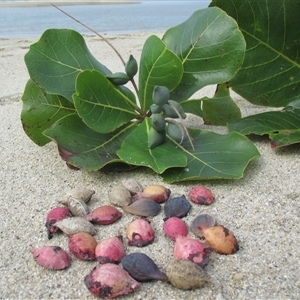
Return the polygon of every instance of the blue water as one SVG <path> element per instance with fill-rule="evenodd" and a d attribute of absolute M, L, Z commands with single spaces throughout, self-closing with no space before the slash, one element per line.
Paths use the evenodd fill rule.
<path fill-rule="evenodd" d="M 59 6 L 65 11 L 81 21 L 101 34 L 110 33 L 119 33 L 141 31 L 154 31 L 165 30 L 186 20 L 195 10 L 207 7 L 211 1 L 201 0 L 196 1 L 142 1 L 136 4 L 96 5 Z M 68 28 L 76 30 L 83 34 L 92 34 L 92 33 L 53 7 L 43 7 L 0 7 L 0 38 L 19 37 L 39 37 L 47 28 Z"/>

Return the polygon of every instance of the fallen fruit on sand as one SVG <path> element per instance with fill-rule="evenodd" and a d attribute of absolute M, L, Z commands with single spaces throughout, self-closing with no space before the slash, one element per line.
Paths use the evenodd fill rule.
<path fill-rule="evenodd" d="M 157 202 L 158 203 L 162 203 L 166 201 L 169 197 L 171 193 L 171 190 L 161 185 L 148 185 L 148 186 L 144 188 L 144 190 L 140 193 L 136 194 L 133 198 L 134 199 L 143 199 L 141 198 L 147 199 L 151 199 Z"/>
<path fill-rule="evenodd" d="M 161 205 L 151 199 L 138 199 L 131 204 L 127 206 L 121 207 L 124 211 L 134 215 L 146 217 L 151 216 L 155 216 L 159 213 L 161 209 Z"/>
<path fill-rule="evenodd" d="M 156 264 L 150 257 L 143 253 L 132 253 L 123 257 L 121 261 L 123 267 L 129 274 L 132 277 L 136 280 L 140 282 L 148 281 L 153 280 L 167 280 L 167 278 L 166 274 L 161 271 Z"/>
<path fill-rule="evenodd" d="M 165 211 L 166 218 L 175 217 L 181 218 L 187 215 L 191 207 L 191 205 L 184 195 L 181 195 L 183 196 L 173 198 L 168 200 L 165 204 L 164 207 L 164 213 Z"/>
<path fill-rule="evenodd" d="M 89 212 L 89 208 L 85 202 L 81 200 L 70 196 L 69 199 L 67 206 L 73 216 L 82 217 L 86 216 Z"/>
<path fill-rule="evenodd" d="M 134 179 L 130 178 L 122 180 L 122 186 L 126 188 L 131 194 L 132 195 L 136 195 L 134 194 L 141 193 L 143 191 L 143 187 L 139 182 Z"/>
<path fill-rule="evenodd" d="M 68 192 L 65 196 L 58 200 L 58 202 L 62 203 L 64 205 L 68 206 L 69 198 L 72 197 L 76 199 L 78 199 L 85 202 L 86 203 L 88 203 L 93 195 L 96 193 L 94 192 L 96 191 L 84 188 L 82 189 L 74 189 Z"/>
<path fill-rule="evenodd" d="M 186 223 L 181 219 L 177 217 L 171 217 L 164 222 L 163 226 L 163 230 L 166 235 L 173 240 L 177 240 L 175 239 L 179 236 L 187 236 L 188 232 L 188 229 Z"/>
<path fill-rule="evenodd" d="M 89 291 L 95 296 L 105 299 L 106 298 L 113 298 L 131 293 L 140 287 L 140 283 L 131 277 L 124 269 L 117 265 L 109 263 L 101 265 L 101 264 L 93 268 L 93 269 L 89 274 L 85 276 L 84 282 Z"/>
<path fill-rule="evenodd" d="M 198 288 L 203 286 L 211 281 L 209 277 L 203 269 L 194 263 L 189 260 L 182 259 L 178 260 L 174 260 L 170 263 L 168 265 L 166 269 L 166 274 L 170 283 L 174 286 L 180 289 L 184 290 L 188 290 Z"/>
<path fill-rule="evenodd" d="M 130 192 L 126 187 L 119 185 L 114 187 L 110 190 L 110 191 L 108 195 L 110 200 L 111 204 L 121 207 L 129 205 L 132 203 L 131 193 Z"/>
<path fill-rule="evenodd" d="M 72 217 L 70 218 L 66 218 L 62 220 L 55 223 L 54 226 L 58 227 L 60 229 L 66 234 L 70 236 L 71 235 L 76 234 L 74 233 L 84 232 L 88 233 L 94 236 L 97 232 L 96 228 L 87 220 L 81 217 Z"/>
<path fill-rule="evenodd" d="M 203 229 L 206 229 L 212 227 L 216 225 L 216 219 L 211 215 L 207 213 L 200 213 L 192 222 L 190 228 L 193 233 L 197 236 L 201 238 L 203 237 Z"/>
<path fill-rule="evenodd" d="M 46 218 L 46 222 L 45 227 L 46 225 L 48 235 L 48 239 L 51 239 L 53 236 L 53 234 L 61 230 L 53 224 L 57 223 L 56 222 L 61 220 L 70 216 L 70 211 L 65 207 L 58 207 L 51 209 L 48 213 Z"/>
<path fill-rule="evenodd" d="M 85 219 L 94 224 L 101 225 L 107 225 L 111 224 L 115 222 L 119 219 L 121 218 L 122 214 L 118 209 L 110 205 L 105 205 L 98 207 L 92 211 L 92 212 L 85 216 Z"/>
<path fill-rule="evenodd" d="M 215 197 L 211 190 L 203 186 L 196 186 L 192 188 L 188 194 L 189 199 L 193 202 L 197 204 L 204 205 L 209 205 L 214 202 L 215 198 Z"/>
<path fill-rule="evenodd" d="M 68 253 L 60 247 L 58 246 L 45 246 L 38 248 L 34 248 L 30 250 L 34 258 L 38 264 L 48 269 L 53 270 L 60 270 L 68 268 L 71 264 L 71 259 Z"/>

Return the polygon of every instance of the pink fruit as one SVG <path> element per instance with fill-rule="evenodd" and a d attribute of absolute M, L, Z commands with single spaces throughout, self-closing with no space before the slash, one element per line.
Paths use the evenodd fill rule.
<path fill-rule="evenodd" d="M 215 198 L 214 194 L 211 191 L 211 190 L 203 186 L 194 186 L 190 191 L 188 195 L 191 201 L 197 204 L 204 205 L 209 205 L 214 202 Z"/>
<path fill-rule="evenodd" d="M 100 225 L 106 225 L 111 224 L 118 220 L 122 216 L 122 212 L 119 211 L 119 210 L 112 206 L 108 205 L 103 205 L 93 210 L 92 212 L 85 216 L 85 219 L 91 222 L 92 223 Z"/>
<path fill-rule="evenodd" d="M 83 232 L 79 232 L 74 234 L 69 237 L 68 246 L 71 253 L 77 258 L 81 260 L 88 261 L 94 260 L 96 259 L 95 254 L 95 250 L 97 243 L 94 237 L 91 235 L 87 233 Z"/>
<path fill-rule="evenodd" d="M 54 224 L 54 223 L 70 216 L 70 211 L 65 207 L 56 207 L 49 211 L 46 218 L 46 223 L 45 225 L 47 229 L 48 234 L 48 238 L 51 239 L 53 236 L 53 234 L 61 230 L 52 224 Z"/>
<path fill-rule="evenodd" d="M 128 245 L 132 246 L 142 247 L 152 243 L 155 237 L 154 231 L 152 227 L 148 221 L 142 218 L 134 220 L 130 223 L 126 231 L 126 233 L 128 240 Z"/>
<path fill-rule="evenodd" d="M 209 248 L 205 247 L 204 243 L 196 239 L 182 236 L 178 236 L 175 243 L 174 248 L 174 255 L 175 259 L 187 259 L 193 262 L 202 267 L 204 267 L 208 262 L 209 255 L 211 254 L 212 250 Z"/>
<path fill-rule="evenodd" d="M 118 237 L 107 238 L 98 243 L 95 250 L 96 259 L 102 264 L 107 263 L 112 263 L 119 264 L 121 260 L 124 255 L 125 255 L 125 251 L 122 236 L 116 236 Z"/>
<path fill-rule="evenodd" d="M 71 264 L 71 259 L 68 253 L 60 247 L 58 246 L 45 246 L 38 248 L 34 248 L 30 250 L 38 264 L 48 269 L 53 270 L 59 270 L 68 268 Z"/>
<path fill-rule="evenodd" d="M 95 296 L 103 299 L 106 298 L 113 298 L 131 293 L 140 287 L 140 283 L 135 280 L 123 269 L 117 265 L 109 263 L 101 265 L 101 264 L 93 268 L 93 269 L 89 274 L 85 276 L 84 282 L 89 291 Z"/>
<path fill-rule="evenodd" d="M 181 219 L 177 217 L 171 217 L 165 221 L 163 225 L 163 229 L 166 235 L 173 240 L 176 240 L 176 237 L 180 235 L 181 236 L 187 236 L 188 232 L 188 229 L 186 223 Z"/>
<path fill-rule="evenodd" d="M 151 199 L 158 203 L 162 203 L 166 201 L 169 197 L 171 193 L 171 190 L 161 185 L 150 185 L 146 187 L 145 187 L 143 191 L 142 192 L 135 195 L 134 195 L 133 199 L 137 200 L 138 199 Z"/>

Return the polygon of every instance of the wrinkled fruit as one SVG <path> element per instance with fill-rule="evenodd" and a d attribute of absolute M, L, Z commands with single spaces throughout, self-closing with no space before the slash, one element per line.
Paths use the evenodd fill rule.
<path fill-rule="evenodd" d="M 184 195 L 181 195 L 183 196 L 173 198 L 168 200 L 165 205 L 164 208 L 165 216 L 166 214 L 166 219 L 172 217 L 176 217 L 180 218 L 185 217 L 188 213 L 191 207 L 191 205 Z"/>
<path fill-rule="evenodd" d="M 145 254 L 141 253 L 132 253 L 123 257 L 121 261 L 123 267 L 129 274 L 132 277 L 136 280 L 141 282 L 153 280 L 167 280 L 166 274 L 162 272 L 151 258 Z"/>
<path fill-rule="evenodd" d="M 79 233 L 74 234 L 69 237 L 68 246 L 71 253 L 78 259 L 85 261 L 91 261 L 96 259 L 95 254 L 95 250 L 97 243 L 93 236 L 87 233 L 83 232 L 79 232 Z"/>
<path fill-rule="evenodd" d="M 72 197 L 80 200 L 86 202 L 84 203 L 88 203 L 93 195 L 95 194 L 95 192 L 94 190 L 86 189 L 74 189 L 70 191 L 61 199 L 57 201 L 67 206 L 69 201 L 69 198 Z"/>
<path fill-rule="evenodd" d="M 166 235 L 173 240 L 177 240 L 175 239 L 179 236 L 184 236 L 186 237 L 188 233 L 188 229 L 186 223 L 181 219 L 177 217 L 171 217 L 165 221 L 163 225 L 163 229 Z"/>
<path fill-rule="evenodd" d="M 89 209 L 86 203 L 83 201 L 70 196 L 69 201 L 67 207 L 68 207 L 70 211 L 73 216 L 82 217 L 86 216 L 89 212 Z"/>
<path fill-rule="evenodd" d="M 207 265 L 209 257 L 212 251 L 210 248 L 205 247 L 204 243 L 196 239 L 182 236 L 178 236 L 176 239 L 174 247 L 174 255 L 175 259 L 185 259 L 189 260 L 198 265 L 201 267 L 203 267 Z"/>
<path fill-rule="evenodd" d="M 55 223 L 54 226 L 58 227 L 60 229 L 66 234 L 70 236 L 71 235 L 80 232 L 84 232 L 88 233 L 94 236 L 97 232 L 96 228 L 88 221 L 85 219 L 81 217 L 72 217 L 70 218 L 66 218 L 62 220 Z"/>
<path fill-rule="evenodd" d="M 193 202 L 197 204 L 204 205 L 209 205 L 214 202 L 215 198 L 215 197 L 211 190 L 203 186 L 194 186 L 190 191 L 188 195 L 189 199 Z"/>
<path fill-rule="evenodd" d="M 141 184 L 137 181 L 135 179 L 129 178 L 130 179 L 126 179 L 122 180 L 122 185 L 133 195 L 137 194 L 138 193 L 142 192 L 143 188 Z"/>
<path fill-rule="evenodd" d="M 125 254 L 125 250 L 122 236 L 116 236 L 118 237 L 107 238 L 99 242 L 96 247 L 95 252 L 96 257 L 97 261 L 102 264 L 108 263 L 112 263 L 119 264 L 122 258 Z"/>
<path fill-rule="evenodd" d="M 148 221 L 142 218 L 135 220 L 131 222 L 127 228 L 126 233 L 128 240 L 128 245 L 133 246 L 142 247 L 147 245 L 153 242 L 155 235 L 154 231 L 152 227 Z"/>
<path fill-rule="evenodd" d="M 141 199 L 137 200 L 128 206 L 121 207 L 124 211 L 134 215 L 147 217 L 148 216 L 155 216 L 160 212 L 161 208 L 160 204 L 159 204 L 151 199 Z"/>
<path fill-rule="evenodd" d="M 109 197 L 110 201 L 112 204 L 117 206 L 120 207 L 126 206 L 132 203 L 131 194 L 129 190 L 126 187 L 122 186 L 114 186 L 109 193 Z"/>
<path fill-rule="evenodd" d="M 135 280 L 123 269 L 117 265 L 109 263 L 101 265 L 100 263 L 98 266 L 94 267 L 92 271 L 85 277 L 84 282 L 89 291 L 95 296 L 105 299 L 106 298 L 114 298 L 118 296 L 129 294 L 140 287 L 140 283 Z"/>
<path fill-rule="evenodd" d="M 93 210 L 92 212 L 85 216 L 85 219 L 91 222 L 92 223 L 99 225 L 106 225 L 111 224 L 115 222 L 119 219 L 121 218 L 122 214 L 119 210 L 112 206 L 108 205 L 103 205 Z"/>
<path fill-rule="evenodd" d="M 203 232 L 202 234 L 203 229 L 209 228 L 214 226 L 216 225 L 216 221 L 214 217 L 212 215 L 205 213 L 200 213 L 192 222 L 190 228 L 193 233 L 197 236 L 201 238 L 203 237 Z"/>
<path fill-rule="evenodd" d="M 211 281 L 208 276 L 202 268 L 192 262 L 188 260 L 180 259 L 182 260 L 175 260 L 170 263 L 169 264 L 166 269 L 166 274 L 170 283 L 174 286 L 180 289 L 186 290 L 198 288 L 203 286 Z"/>
<path fill-rule="evenodd" d="M 53 234 L 61 230 L 57 227 L 52 224 L 54 224 L 58 221 L 59 221 L 70 216 L 70 211 L 65 207 L 56 207 L 49 211 L 46 218 L 46 222 L 45 227 L 46 225 L 48 235 L 48 239 L 51 239 L 53 236 Z"/>
<path fill-rule="evenodd" d="M 53 270 L 60 270 L 68 268 L 71 264 L 71 259 L 68 253 L 60 247 L 58 246 L 43 246 L 43 247 L 31 249 L 30 252 L 32 253 L 34 258 L 38 264 L 48 269 Z"/>

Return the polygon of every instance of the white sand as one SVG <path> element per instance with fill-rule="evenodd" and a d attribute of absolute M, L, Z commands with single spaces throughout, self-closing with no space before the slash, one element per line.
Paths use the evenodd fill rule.
<path fill-rule="evenodd" d="M 44 245 L 60 245 L 67 250 L 67 236 L 58 234 L 49 242 L 44 225 L 47 212 L 58 204 L 56 200 L 72 188 L 88 187 L 97 191 L 91 202 L 92 208 L 108 202 L 108 192 L 112 186 L 120 183 L 123 178 L 134 177 L 144 185 L 156 183 L 163 184 L 162 179 L 149 170 L 139 170 L 129 173 L 111 173 L 79 171 L 70 170 L 60 158 L 53 142 L 42 148 L 35 145 L 24 133 L 20 120 L 22 104 L 20 99 L 28 77 L 23 58 L 30 44 L 36 40 L 29 39 L 1 39 L 0 44 L 0 84 L 0 118 L 1 122 L 0 151 L 1 166 L 0 171 L 1 203 L 0 228 L 0 299 L 94 299 L 83 283 L 83 278 L 98 263 L 94 262 L 84 262 L 74 259 L 71 267 L 65 271 L 49 271 L 36 264 L 29 250 Z M 136 293 L 128 296 L 123 299 L 289 299 L 299 299 L 300 291 L 299 269 L 300 245 L 299 205 L 300 201 L 299 172 L 300 172 L 299 145 L 273 150 L 266 139 L 255 137 L 253 139 L 262 156 L 251 163 L 246 170 L 244 179 L 235 181 L 220 181 L 196 182 L 189 184 L 167 185 L 172 191 L 172 197 L 186 194 L 193 185 L 204 184 L 213 190 L 216 196 L 216 202 L 206 209 L 216 216 L 219 223 L 224 225 L 233 231 L 239 241 L 240 249 L 235 255 L 223 256 L 213 253 L 205 270 L 212 278 L 212 283 L 206 287 L 191 291 L 181 291 L 164 282 L 156 282 L 144 283 Z M 161 268 L 165 267 L 172 258 L 173 243 L 163 235 L 162 227 L 164 214 L 162 212 L 151 221 L 157 235 L 153 244 L 141 249 L 128 247 L 127 252 L 142 251 L 154 259 Z M 137 33 L 130 35 L 110 36 L 110 40 L 125 58 L 132 54 L 138 59 L 148 33 Z M 114 71 L 121 70 L 122 64 L 111 50 L 95 36 L 87 38 L 89 48 L 96 57 Z M 125 234 L 126 227 L 134 217 L 125 213 L 120 221 L 110 226 L 100 226 L 96 240 L 115 235 Z M 244 115 L 261 111 L 235 95 L 235 100 L 241 105 Z M 205 208 L 193 205 L 189 215 L 185 219 L 189 224 L 198 213 Z M 213 89 L 208 87 L 208 93 L 212 93 Z"/>

